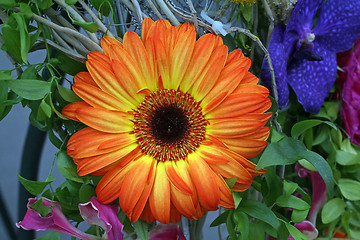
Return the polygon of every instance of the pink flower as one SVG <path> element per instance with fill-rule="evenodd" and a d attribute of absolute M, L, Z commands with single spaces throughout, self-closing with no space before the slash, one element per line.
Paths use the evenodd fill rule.
<path fill-rule="evenodd" d="M 355 43 L 354 48 L 345 52 L 338 54 L 338 65 L 343 71 L 338 71 L 339 77 L 339 81 L 341 86 L 342 92 L 342 102 L 341 115 L 344 122 L 343 126 L 350 138 L 351 142 L 360 146 L 360 38 Z"/>
<path fill-rule="evenodd" d="M 299 177 L 309 177 L 312 183 L 312 202 L 309 215 L 308 218 L 310 222 L 315 226 L 316 222 L 317 215 L 319 211 L 324 205 L 326 203 L 326 199 L 327 189 L 326 185 L 320 174 L 316 171 L 312 171 L 305 168 L 300 164 L 296 164 L 295 168 L 298 173 Z"/>
<path fill-rule="evenodd" d="M 186 240 L 186 239 L 180 227 L 176 225 L 158 225 L 156 229 L 150 233 L 149 240 Z"/>
<path fill-rule="evenodd" d="M 27 206 L 28 209 L 23 220 L 15 225 L 19 228 L 21 227 L 26 230 L 51 230 L 66 234 L 84 240 L 98 240 L 103 238 L 87 234 L 74 227 L 63 214 L 59 203 L 45 198 L 42 199 L 42 205 L 51 208 L 51 212 L 44 216 L 32 209 L 30 206 L 40 200 L 35 198 L 30 198 Z M 87 223 L 91 225 L 97 225 L 103 228 L 105 231 L 109 240 L 123 240 L 123 235 L 122 230 L 123 226 L 117 217 L 117 214 L 119 210 L 118 206 L 114 204 L 110 204 L 106 205 L 100 204 L 96 197 L 93 197 L 89 202 L 79 205 L 80 214 Z"/>
<path fill-rule="evenodd" d="M 307 236 L 309 240 L 316 239 L 318 235 L 318 231 L 313 224 L 309 221 L 305 221 L 307 220 L 300 222 L 301 223 L 296 223 L 294 226 L 299 230 L 305 235 Z M 294 240 L 294 238 L 290 235 L 288 238 L 288 240 Z"/>

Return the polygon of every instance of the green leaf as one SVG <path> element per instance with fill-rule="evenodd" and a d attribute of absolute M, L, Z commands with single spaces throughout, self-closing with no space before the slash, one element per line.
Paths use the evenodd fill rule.
<path fill-rule="evenodd" d="M 230 189 L 235 185 L 237 178 L 238 177 L 231 177 L 233 178 L 229 178 L 225 179 L 226 184 L 227 184 Z"/>
<path fill-rule="evenodd" d="M 74 92 L 69 89 L 64 87 L 60 85 L 57 85 L 58 90 L 60 95 L 64 100 L 72 103 L 75 102 L 79 102 L 83 100 L 77 96 Z"/>
<path fill-rule="evenodd" d="M 290 224 L 286 222 L 284 222 L 286 227 L 288 230 L 291 236 L 296 240 L 308 240 L 307 236 L 305 235 L 297 229 L 297 228 Z"/>
<path fill-rule="evenodd" d="M 37 195 L 41 194 L 47 185 L 54 181 L 54 178 L 52 178 L 44 182 L 41 182 L 29 180 L 24 178 L 17 174 L 17 176 L 20 182 L 25 188 L 27 191 L 33 195 Z"/>
<path fill-rule="evenodd" d="M 230 210 L 226 210 L 226 211 L 222 213 L 216 218 L 214 220 L 210 225 L 210 227 L 220 226 L 218 225 L 225 223 L 227 218 L 228 218 L 229 213 L 230 215 Z"/>
<path fill-rule="evenodd" d="M 73 5 L 77 3 L 77 0 L 65 0 L 65 3 L 69 5 Z"/>
<path fill-rule="evenodd" d="M 341 178 L 338 182 L 338 187 L 339 187 L 342 194 L 345 198 L 351 201 L 356 201 L 360 200 L 360 182 L 350 179 Z"/>
<path fill-rule="evenodd" d="M 334 198 L 327 202 L 324 206 L 321 213 L 322 222 L 325 224 L 327 224 L 337 219 L 343 212 L 345 208 L 345 203 L 342 199 L 338 198 Z"/>
<path fill-rule="evenodd" d="M 288 207 L 300 210 L 306 210 L 310 208 L 310 205 L 303 200 L 293 195 L 282 195 L 278 197 L 276 201 L 276 204 L 281 207 Z"/>
<path fill-rule="evenodd" d="M 235 208 L 236 210 L 242 200 L 242 197 L 241 197 L 239 192 L 232 192 L 233 199 L 234 199 Z"/>
<path fill-rule="evenodd" d="M 95 189 L 93 185 L 87 184 L 82 184 L 82 185 L 79 190 L 79 199 L 81 203 L 85 203 L 89 201 L 91 198 L 92 197 L 96 195 L 95 193 Z"/>
<path fill-rule="evenodd" d="M 252 9 L 253 11 L 252 5 L 246 4 L 244 5 L 240 5 L 240 10 L 244 19 L 247 23 L 249 23 L 252 17 Z"/>
<path fill-rule="evenodd" d="M 317 153 L 307 150 L 299 154 L 299 156 L 309 161 L 316 168 L 323 179 L 327 187 L 330 197 L 332 197 L 334 189 L 334 177 L 331 169 L 328 163 L 322 156 Z"/>
<path fill-rule="evenodd" d="M 58 232 L 53 231 L 39 238 L 33 239 L 36 240 L 60 240 L 60 233 Z"/>
<path fill-rule="evenodd" d="M 333 123 L 329 121 L 325 121 L 316 119 L 313 119 L 309 120 L 305 120 L 297 123 L 292 127 L 291 132 L 291 136 L 295 138 L 296 138 L 305 132 L 309 129 L 324 123 L 328 125 L 336 130 L 338 128 Z"/>
<path fill-rule="evenodd" d="M 57 59 L 60 61 L 59 68 L 66 73 L 67 73 L 70 75 L 75 76 L 78 72 L 85 71 L 86 71 L 86 67 L 84 63 L 79 62 L 73 59 L 58 51 L 57 51 L 56 55 L 56 59 Z"/>
<path fill-rule="evenodd" d="M 273 227 L 273 228 L 277 229 L 280 227 L 280 223 L 275 214 L 266 206 L 260 202 L 255 200 L 245 200 L 243 199 L 240 204 L 239 209 L 240 210 L 251 216 L 267 223 Z"/>
<path fill-rule="evenodd" d="M 16 4 L 15 0 L 1 0 L 0 3 L 0 7 L 6 9 L 6 10 L 16 6 Z"/>
<path fill-rule="evenodd" d="M 294 193 L 298 187 L 298 184 L 297 183 L 289 182 L 285 180 L 283 181 L 284 187 L 284 191 L 286 195 L 290 195 Z"/>
<path fill-rule="evenodd" d="M 77 168 L 76 164 L 73 162 L 72 158 L 67 155 L 66 151 L 62 150 L 56 154 L 57 158 L 57 166 L 58 170 L 62 176 L 63 175 L 66 178 L 75 182 L 82 183 L 84 183 L 85 180 L 89 178 L 86 177 L 81 177 L 78 175 L 76 170 Z"/>
<path fill-rule="evenodd" d="M 45 206 L 43 204 L 43 200 L 42 198 L 38 200 L 34 203 L 33 204 L 29 204 L 29 207 L 36 212 L 38 212 L 42 217 L 46 217 L 50 212 L 51 214 L 51 207 Z"/>
<path fill-rule="evenodd" d="M 265 236 L 265 230 L 261 225 L 262 222 L 251 222 L 250 224 L 248 238 L 247 240 L 255 240 L 266 239 Z"/>
<path fill-rule="evenodd" d="M 227 231 L 229 235 L 229 240 L 236 240 L 237 236 L 236 232 L 235 231 L 233 220 L 233 211 L 230 211 L 230 213 L 227 218 L 226 223 L 226 225 Z"/>
<path fill-rule="evenodd" d="M 89 31 L 89 32 L 93 33 L 97 32 L 97 31 L 99 27 L 96 23 L 92 22 L 81 22 L 74 20 L 72 20 L 72 22 L 73 24 L 81 27 L 85 30 Z"/>
<path fill-rule="evenodd" d="M 44 100 L 45 99 L 43 99 L 40 104 L 39 110 L 40 108 L 46 116 L 48 118 L 50 118 L 52 114 L 52 110 L 50 105 L 47 104 Z"/>
<path fill-rule="evenodd" d="M 36 2 L 39 8 L 42 10 L 46 9 L 50 7 L 54 4 L 52 0 L 37 0 Z"/>
<path fill-rule="evenodd" d="M 306 150 L 306 148 L 303 143 L 293 138 L 285 137 L 278 142 L 270 143 L 265 149 L 257 165 L 256 170 L 270 166 L 277 165 L 287 165 L 292 164 L 296 162 L 301 158 L 298 154 Z"/>
<path fill-rule="evenodd" d="M 16 62 L 20 63 L 24 62 L 22 60 L 20 49 L 19 46 L 21 45 L 20 40 L 20 34 L 19 30 L 15 29 L 10 26 L 6 24 L 1 29 L 3 35 L 4 45 L 6 47 L 6 51 L 8 51 L 12 57 L 13 57 Z"/>
<path fill-rule="evenodd" d="M 112 1 L 108 0 L 90 0 L 90 2 L 96 10 L 98 10 L 101 14 L 105 16 L 109 16 L 110 12 L 113 7 Z"/>
<path fill-rule="evenodd" d="M 50 82 L 40 81 L 42 80 L 26 79 L 22 79 L 18 80 L 10 80 L 6 81 L 6 82 L 11 89 L 13 91 L 18 95 L 25 99 L 32 100 L 39 100 L 43 98 L 46 94 L 50 92 L 51 84 Z"/>
<path fill-rule="evenodd" d="M 149 238 L 148 227 L 148 223 L 139 219 L 139 220 L 132 224 L 134 228 L 136 233 L 141 240 L 148 240 Z"/>
<path fill-rule="evenodd" d="M 293 209 L 291 217 L 291 221 L 296 222 L 294 223 L 298 223 L 301 222 L 305 220 L 309 212 L 309 209 L 305 210 L 303 210 Z"/>
<path fill-rule="evenodd" d="M 250 223 L 248 216 L 244 213 L 243 212 L 235 211 L 233 215 L 234 221 L 235 221 L 237 230 L 241 233 L 241 238 L 238 240 L 247 240 L 248 238 Z"/>
<path fill-rule="evenodd" d="M 335 158 L 336 162 L 340 164 L 340 165 L 347 166 L 351 165 L 360 164 L 360 154 L 356 154 L 349 152 L 340 150 L 336 150 L 335 154 Z"/>
<path fill-rule="evenodd" d="M 30 19 L 33 15 L 34 14 L 31 9 L 31 8 L 28 4 L 24 3 L 20 3 L 20 12 L 26 19 Z"/>

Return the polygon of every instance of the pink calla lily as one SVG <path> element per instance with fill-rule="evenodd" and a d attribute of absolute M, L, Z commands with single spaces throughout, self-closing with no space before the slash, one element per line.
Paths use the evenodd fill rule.
<path fill-rule="evenodd" d="M 34 230 L 39 231 L 48 229 L 69 235 L 84 240 L 98 240 L 102 239 L 117 240 L 123 240 L 123 235 L 122 230 L 123 226 L 117 216 L 119 209 L 119 207 L 114 204 L 102 205 L 95 196 L 90 201 L 84 204 L 80 204 L 79 208 L 81 215 L 86 222 L 91 225 L 97 225 L 101 227 L 105 230 L 106 234 L 105 238 L 88 234 L 81 231 L 71 224 L 62 212 L 61 208 L 59 203 L 45 198 L 42 199 L 43 206 L 50 207 L 52 211 L 45 216 L 44 216 L 29 207 L 40 199 L 30 198 L 28 204 L 28 209 L 23 220 L 16 224 L 17 228 L 22 228 L 26 230 Z"/>

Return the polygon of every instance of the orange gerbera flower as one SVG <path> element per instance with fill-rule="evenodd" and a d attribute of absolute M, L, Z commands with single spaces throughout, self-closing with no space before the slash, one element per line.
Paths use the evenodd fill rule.
<path fill-rule="evenodd" d="M 140 218 L 146 221 L 158 221 L 165 223 L 180 221 L 181 214 L 190 219 L 199 219 L 208 211 L 217 209 L 218 205 L 228 208 L 235 208 L 231 191 L 223 179 L 237 177 L 233 191 L 243 191 L 249 188 L 255 176 L 262 174 L 265 170 L 255 171 L 255 165 L 246 159 L 256 156 L 266 145 L 269 129 L 265 125 L 272 113 L 264 113 L 271 105 L 267 88 L 257 85 L 258 79 L 248 71 L 251 63 L 238 49 L 229 54 L 220 37 L 208 33 L 197 40 L 194 27 L 186 23 L 173 28 L 167 20 L 153 21 L 145 18 L 142 25 L 141 40 L 135 32 L 130 31 L 125 34 L 123 44 L 112 38 L 106 36 L 100 41 L 104 53 L 98 52 L 89 53 L 86 65 L 89 72 L 82 72 L 76 75 L 73 91 L 85 101 L 69 104 L 62 111 L 63 115 L 71 119 L 82 122 L 88 126 L 72 135 L 67 145 L 68 153 L 76 162 L 78 175 L 104 175 L 96 189 L 98 199 L 105 204 L 118 199 L 121 207 L 131 221 L 136 221 Z"/>

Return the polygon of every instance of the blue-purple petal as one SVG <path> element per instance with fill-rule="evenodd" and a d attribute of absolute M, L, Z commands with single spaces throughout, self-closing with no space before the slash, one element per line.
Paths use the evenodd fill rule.
<path fill-rule="evenodd" d="M 272 37 L 269 43 L 268 51 L 271 59 L 275 75 L 279 99 L 278 104 L 281 108 L 288 104 L 289 96 L 289 91 L 288 86 L 286 80 L 286 72 L 288 56 L 286 56 L 283 41 L 283 37 L 284 33 L 285 25 L 280 23 L 275 26 Z M 271 91 L 272 82 L 271 81 L 271 76 L 266 58 L 264 58 L 260 74 L 260 77 L 266 87 L 267 86 Z"/>
<path fill-rule="evenodd" d="M 337 67 L 336 62 L 336 54 L 326 50 L 319 45 L 315 44 L 314 51 L 319 55 L 323 57 L 324 61 L 309 61 L 305 59 L 293 59 L 288 68 L 287 77 L 288 82 L 295 92 L 298 100 L 303 106 L 306 112 L 317 114 L 320 110 L 323 104 L 325 98 L 328 94 L 334 83 L 336 78 Z"/>
<path fill-rule="evenodd" d="M 297 4 L 295 6 L 286 28 L 286 35 L 291 34 L 297 34 L 299 39 L 304 37 L 303 35 L 310 31 L 312 28 L 314 19 L 318 10 L 320 5 L 322 4 L 324 0 L 298 0 Z"/>
<path fill-rule="evenodd" d="M 339 52 L 347 50 L 351 48 L 353 43 L 356 39 L 360 38 L 360 0 L 327 0 L 320 10 L 318 22 L 313 31 L 314 31 L 316 37 L 316 41 L 329 51 L 335 52 Z"/>

